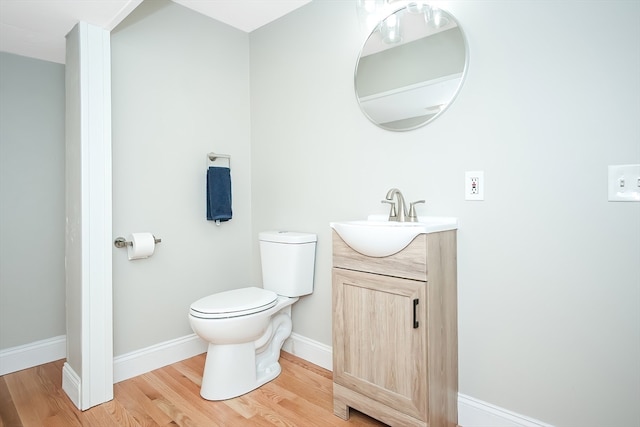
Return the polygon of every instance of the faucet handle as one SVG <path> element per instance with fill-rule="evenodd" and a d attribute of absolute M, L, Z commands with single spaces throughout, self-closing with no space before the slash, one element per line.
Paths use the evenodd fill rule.
<path fill-rule="evenodd" d="M 391 205 L 389 216 L 389 221 L 397 221 L 397 214 L 395 202 L 387 200 L 382 200 L 381 203 L 387 203 Z"/>
<path fill-rule="evenodd" d="M 416 222 L 418 221 L 418 217 L 416 213 L 415 205 L 421 203 L 425 203 L 425 200 L 419 200 L 410 203 L 409 217 L 409 221 L 412 222 Z"/>

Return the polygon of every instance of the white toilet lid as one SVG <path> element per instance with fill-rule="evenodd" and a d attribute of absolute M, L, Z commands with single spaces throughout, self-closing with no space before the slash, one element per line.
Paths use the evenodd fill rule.
<path fill-rule="evenodd" d="M 263 311 L 275 306 L 278 296 L 275 292 L 255 287 L 245 288 L 227 291 L 207 296 L 198 300 L 191 305 L 190 310 L 191 315 L 201 318 L 224 318 L 241 316 L 258 312 Z"/>

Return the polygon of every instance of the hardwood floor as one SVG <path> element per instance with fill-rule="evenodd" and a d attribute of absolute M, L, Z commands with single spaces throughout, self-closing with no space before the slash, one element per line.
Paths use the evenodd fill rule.
<path fill-rule="evenodd" d="M 344 421 L 333 415 L 332 390 L 332 373 L 283 351 L 281 358 L 282 372 L 279 377 L 258 389 L 237 398 L 213 403 L 202 399 L 199 394 L 205 354 L 200 355 L 119 383 L 114 385 L 114 400 L 82 412 L 78 410 L 61 389 L 62 368 L 64 359 L 0 377 L 0 427 L 36 426 L 57 427 L 94 426 L 171 426 L 208 427 L 277 426 L 281 427 L 302 426 L 382 426 L 386 425 L 352 409 L 350 421 Z"/>

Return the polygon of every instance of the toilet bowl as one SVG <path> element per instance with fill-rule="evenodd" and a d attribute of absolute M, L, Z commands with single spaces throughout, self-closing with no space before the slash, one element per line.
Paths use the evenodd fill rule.
<path fill-rule="evenodd" d="M 263 288 L 254 286 L 222 292 L 203 297 L 192 304 L 188 316 L 191 327 L 198 336 L 209 343 L 200 393 L 206 400 L 224 400 L 242 395 L 276 378 L 282 372 L 278 361 L 283 343 L 290 336 L 292 329 L 290 307 L 302 296 L 312 293 L 316 242 L 317 238 L 313 233 L 276 232 L 261 232 L 259 236 L 263 278 Z"/>

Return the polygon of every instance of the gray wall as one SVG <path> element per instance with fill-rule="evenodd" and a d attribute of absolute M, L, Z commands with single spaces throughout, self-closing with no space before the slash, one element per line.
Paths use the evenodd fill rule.
<path fill-rule="evenodd" d="M 197 299 L 215 292 L 245 286 L 251 277 L 251 242 L 249 95 L 249 35 L 166 0 L 154 0 L 143 3 L 112 32 L 113 218 L 113 235 L 126 237 L 133 232 L 150 232 L 162 240 L 151 259 L 128 261 L 126 250 L 113 248 L 114 334 L 114 352 L 116 356 L 193 333 L 187 319 L 189 305 Z M 212 151 L 231 155 L 234 216 L 232 220 L 219 226 L 206 220 L 205 185 L 207 154 Z"/>
<path fill-rule="evenodd" d="M 65 334 L 64 300 L 65 296 L 64 247 L 65 214 L 64 199 L 64 65 L 0 52 L 0 350 L 58 336 Z"/>
<path fill-rule="evenodd" d="M 470 47 L 469 75 L 456 102 L 434 123 L 412 132 L 394 133 L 378 129 L 361 114 L 353 93 L 353 73 L 358 53 L 367 34 L 360 33 L 354 2 L 318 0 L 251 34 L 251 100 L 253 229 L 287 228 L 319 233 L 316 291 L 293 306 L 294 332 L 326 344 L 331 344 L 330 255 L 330 220 L 358 219 L 387 210 L 380 202 L 389 188 L 398 186 L 409 200 L 427 199 L 426 206 L 419 205 L 420 215 L 455 215 L 460 221 L 458 252 L 460 381 L 461 393 L 558 426 L 638 425 L 640 421 L 640 253 L 640 204 L 607 202 L 607 164 L 640 163 L 640 2 L 616 1 L 597 2 L 469 1 L 449 2 L 450 9 L 465 31 Z M 465 202 L 463 194 L 464 171 L 484 169 L 486 182 L 485 202 Z"/>
<path fill-rule="evenodd" d="M 359 111 L 353 91 L 353 69 L 365 35 L 359 31 L 354 2 L 318 0 L 248 35 L 163 0 L 144 3 L 112 33 L 113 97 L 114 235 L 150 230 L 163 239 L 152 259 L 128 262 L 125 251 L 114 249 L 114 353 L 119 355 L 191 333 L 185 316 L 190 303 L 202 295 L 260 281 L 256 241 L 257 231 L 282 228 L 315 232 L 319 235 L 315 293 L 293 305 L 294 332 L 326 344 L 331 344 L 330 237 L 328 221 L 359 218 L 385 210 L 379 201 L 390 187 L 398 186 L 410 200 L 427 199 L 419 214 L 458 216 L 460 392 L 557 426 L 637 425 L 640 420 L 640 264 L 640 204 L 607 202 L 607 164 L 640 163 L 640 102 L 640 2 L 449 2 L 469 40 L 471 65 L 463 90 L 453 106 L 429 126 L 406 133 L 385 132 L 371 124 Z M 232 154 L 235 219 L 219 228 L 204 219 L 204 171 L 209 150 Z M 486 201 L 464 202 L 463 179 L 465 170 L 485 170 Z M 5 202 L 5 138 L 2 134 L 2 210 Z M 3 345 L 11 346 L 62 333 L 54 331 Z M 31 269 L 36 262 L 27 255 L 17 261 Z M 2 228 L 2 275 L 7 250 Z M 32 168 L 30 155 L 22 163 Z"/>
<path fill-rule="evenodd" d="M 464 37 L 458 26 L 450 29 L 378 52 L 359 58 L 355 82 L 360 98 L 404 87 L 463 72 L 465 63 L 465 50 Z"/>

